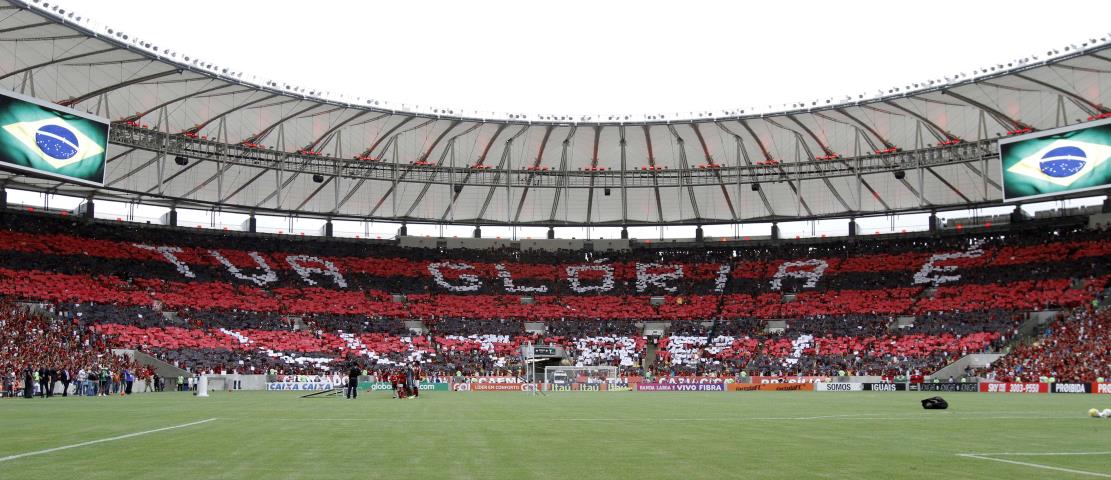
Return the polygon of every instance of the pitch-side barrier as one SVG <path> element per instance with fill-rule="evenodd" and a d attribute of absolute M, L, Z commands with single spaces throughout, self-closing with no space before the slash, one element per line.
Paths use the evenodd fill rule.
<path fill-rule="evenodd" d="M 628 378 L 607 382 L 565 383 L 524 383 L 513 377 L 499 378 L 483 377 L 451 382 L 422 382 L 419 388 L 423 391 L 481 392 L 593 392 L 616 391 L 655 392 L 727 392 L 772 391 L 859 392 L 958 392 L 1004 394 L 1030 394 L 1041 393 L 1064 394 L 1111 394 L 1111 382 L 1076 383 L 1072 382 L 939 382 L 915 383 L 893 382 L 837 382 L 821 377 L 762 379 L 758 382 L 736 382 L 709 377 L 672 377 L 652 379 Z M 339 389 L 342 385 L 322 378 L 297 381 L 273 382 L 266 385 L 269 391 L 299 391 L 311 394 Z M 392 390 L 391 384 L 383 382 L 360 382 L 359 389 L 363 391 Z"/>

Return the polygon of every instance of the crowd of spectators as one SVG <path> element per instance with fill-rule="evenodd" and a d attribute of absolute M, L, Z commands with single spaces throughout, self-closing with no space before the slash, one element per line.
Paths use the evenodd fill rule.
<path fill-rule="evenodd" d="M 919 317 L 913 326 L 898 327 L 893 318 L 884 316 L 826 316 L 789 320 L 785 330 L 768 331 L 764 321 L 750 319 L 676 323 L 660 339 L 645 339 L 635 323 L 623 321 L 552 321 L 544 334 L 525 334 L 521 322 L 439 319 L 423 336 L 406 331 L 348 333 L 313 323 L 314 329 L 231 329 L 212 325 L 146 326 L 150 312 L 139 314 L 131 308 L 118 309 L 120 321 L 111 316 L 112 307 L 81 305 L 59 312 L 78 329 L 86 328 L 101 344 L 137 348 L 187 370 L 216 372 L 304 374 L 318 373 L 354 358 L 369 357 L 369 370 L 386 370 L 415 361 L 425 363 L 430 371 L 446 375 L 482 375 L 518 371 L 518 351 L 522 342 L 563 344 L 577 365 L 613 365 L 629 375 L 640 370 L 648 342 L 655 341 L 657 375 L 732 375 L 743 371 L 753 375 L 833 375 L 844 372 L 873 375 L 894 375 L 939 368 L 963 354 L 997 350 L 1016 334 L 1020 316 L 1006 311 L 935 313 Z"/>
<path fill-rule="evenodd" d="M 762 321 L 719 321 L 704 323 L 681 322 L 674 324 L 669 336 L 659 340 L 659 375 L 733 375 L 743 371 L 751 375 L 826 375 L 851 374 L 889 376 L 934 370 L 966 354 L 998 350 L 1016 335 L 1022 316 L 1012 312 L 996 311 L 933 313 L 919 317 L 913 323 L 900 327 L 894 316 L 872 315 L 819 316 L 788 320 L 784 330 L 768 330 Z"/>
<path fill-rule="evenodd" d="M 1056 381 L 1061 382 L 1089 382 L 1111 378 L 1111 308 L 1089 306 L 1074 311 L 1072 315 L 1052 322 L 1033 343 L 1020 345 L 994 363 L 987 374 L 992 380 L 1010 382 Z"/>
<path fill-rule="evenodd" d="M 419 360 L 433 372 L 479 374 L 519 370 L 516 353 L 523 341 L 544 341 L 564 345 L 580 365 L 612 365 L 630 371 L 641 367 L 652 341 L 660 373 L 677 374 L 783 373 L 830 374 L 843 371 L 874 374 L 934 368 L 960 354 L 1001 348 L 1017 335 L 1018 311 L 1081 306 L 1111 279 L 1111 234 L 1071 226 L 994 235 L 925 237 L 877 241 L 834 241 L 811 244 L 785 243 L 723 248 L 636 249 L 627 252 L 407 249 L 387 242 L 297 238 L 202 231 L 183 236 L 179 229 L 93 222 L 43 215 L 6 212 L 0 216 L 0 294 L 13 300 L 50 302 L 79 330 L 106 345 L 135 347 L 189 370 L 312 373 L 361 356 L 384 369 Z M 615 286 L 602 294 L 571 290 L 566 271 L 573 265 L 611 265 Z M 915 283 L 911 278 L 939 252 L 974 252 L 945 259 L 938 274 L 959 270 L 959 283 Z M 445 291 L 433 278 L 430 262 L 466 262 L 466 268 L 440 268 L 447 281 L 461 285 L 480 278 L 483 285 L 463 291 Z M 824 264 L 820 281 L 782 274 L 788 262 L 818 260 Z M 654 273 L 667 273 L 674 264 L 682 267 L 683 278 L 638 284 L 638 263 L 655 262 Z M 502 288 L 505 271 L 523 288 L 548 287 L 526 302 Z M 637 321 L 672 321 L 663 339 L 645 339 Z M 544 322 L 545 334 L 526 334 L 525 321 Z M 786 319 L 784 331 L 767 331 L 765 319 Z M 408 331 L 406 320 L 419 320 L 429 331 L 419 334 Z M 582 281 L 603 282 L 600 271 L 584 270 Z M 917 316 L 912 326 L 899 327 L 899 316 Z M 302 267 L 288 261 L 292 254 L 310 258 Z M 665 299 L 661 306 L 647 301 L 657 295 Z"/>
<path fill-rule="evenodd" d="M 409 332 L 401 319 L 377 316 L 317 314 L 301 316 L 302 324 L 311 330 L 332 331 L 341 331 L 355 334 L 370 333 L 381 333 L 402 336 Z"/>
<path fill-rule="evenodd" d="M 413 361 L 443 363 L 443 372 L 475 374 L 514 368 L 521 342 L 543 342 L 564 345 L 580 365 L 612 365 L 630 371 L 641 367 L 647 341 L 634 323 L 621 321 L 604 322 L 560 321 L 545 325 L 547 331 L 541 335 L 526 335 L 519 321 L 468 321 L 464 319 L 439 319 L 424 336 L 406 332 L 364 332 L 355 334 L 325 329 L 230 329 L 223 327 L 166 326 L 148 327 L 110 322 L 97 323 L 91 327 L 121 344 L 147 351 L 182 368 L 221 372 L 234 370 L 243 373 L 310 373 L 352 357 L 367 356 L 383 369 Z M 848 316 L 844 317 L 820 317 L 792 320 L 785 331 L 766 331 L 765 322 L 751 319 L 703 322 L 677 322 L 657 344 L 659 365 L 670 374 L 801 371 L 817 374 L 842 370 L 871 373 L 891 368 L 902 369 L 936 364 L 951 355 L 996 348 L 1015 323 L 998 323 L 1010 316 L 997 312 L 983 315 L 955 314 L 952 319 L 936 313 L 921 321 L 930 326 L 896 328 L 889 317 Z M 74 310 L 104 314 L 109 309 L 83 306 Z M 129 319 L 134 312 L 123 308 L 120 315 Z M 806 345 L 796 345 L 802 337 L 808 339 Z"/>
<path fill-rule="evenodd" d="M 153 376 L 153 370 L 135 363 L 131 358 L 112 354 L 110 339 L 87 329 L 71 315 L 59 314 L 50 306 L 28 306 L 0 300 L 0 383 L 3 387 L 0 392 L 4 396 L 46 397 L 76 395 L 89 395 L 130 394 L 133 382 L 150 380 Z"/>
<path fill-rule="evenodd" d="M 551 318 L 647 318 L 652 311 L 640 297 L 667 294 L 672 317 L 686 310 L 700 310 L 691 318 L 710 319 L 718 303 L 759 303 L 749 308 L 764 314 L 770 305 L 759 298 L 775 291 L 769 286 L 785 260 L 820 259 L 827 264 L 822 280 L 810 286 L 804 277 L 781 277 L 779 290 L 813 295 L 796 301 L 800 311 L 782 310 L 789 317 L 823 313 L 807 311 L 808 304 L 837 298 L 842 303 L 877 303 L 878 297 L 847 293 L 837 297 L 819 296 L 828 292 L 888 291 L 886 309 L 910 306 L 904 300 L 920 292 L 909 278 L 937 252 L 960 252 L 975 246 L 977 255 L 947 259 L 945 266 L 959 266 L 965 284 L 985 285 L 1058 278 L 1085 278 L 1105 276 L 1109 234 L 1074 228 L 1026 232 L 1019 235 L 991 235 L 829 243 L 761 245 L 724 249 L 636 249 L 625 252 L 538 252 L 503 250 L 457 250 L 411 249 L 380 243 L 249 235 L 201 231 L 186 236 L 173 229 L 82 222 L 73 219 L 9 213 L 0 218 L 4 265 L 8 270 L 48 272 L 60 275 L 85 274 L 106 290 L 119 290 L 119 300 L 143 307 L 127 294 L 141 289 L 163 301 L 182 300 L 172 293 L 192 295 L 198 290 L 182 291 L 181 282 L 231 284 L 226 290 L 209 292 L 274 298 L 278 302 L 215 304 L 196 298 L 173 307 L 177 310 L 199 306 L 258 311 L 286 309 L 287 313 L 345 313 L 344 308 L 384 307 L 390 302 L 386 292 L 412 294 L 410 306 L 399 307 L 400 316 L 457 316 L 474 317 L 474 303 L 488 302 L 478 307 L 517 311 Z M 620 304 L 589 304 L 566 299 L 593 294 L 568 290 L 565 267 L 599 261 L 614 268 L 615 285 L 603 297 L 632 297 L 636 308 L 622 308 Z M 348 288 L 342 292 L 314 292 L 292 271 L 285 258 L 292 254 L 316 256 L 321 252 L 341 271 Z M 683 278 L 670 280 L 668 290 L 653 283 L 638 285 L 636 262 L 649 262 L 682 266 Z M 448 292 L 433 281 L 428 266 L 431 261 L 467 263 L 467 269 L 441 268 L 441 272 L 448 281 L 458 282 L 464 274 L 483 280 L 482 285 L 464 292 Z M 503 295 L 500 264 L 522 285 L 537 283 L 549 287 L 533 307 L 519 305 L 517 295 Z M 157 248 L 166 244 L 183 264 L 175 265 Z M 710 315 L 702 315 L 700 296 L 710 296 Z M 940 300 L 922 311 L 954 309 Z M 728 266 L 725 285 L 717 285 L 722 265 Z M 723 302 L 716 300 L 722 292 L 738 295 Z M 237 268 L 238 280 L 229 282 L 229 268 Z M 307 294 L 310 307 L 294 300 Z M 326 277 L 320 287 L 335 287 Z M 584 270 L 583 279 L 599 273 Z"/>

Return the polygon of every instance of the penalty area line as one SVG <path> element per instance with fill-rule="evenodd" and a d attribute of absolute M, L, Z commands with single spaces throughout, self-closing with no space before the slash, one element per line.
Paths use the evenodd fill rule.
<path fill-rule="evenodd" d="M 1111 474 L 1072 469 L 1041 464 L 1017 461 L 1008 459 L 994 458 L 986 455 L 1007 455 L 1009 454 L 969 454 L 956 454 L 960 457 L 992 461 L 1017 465 L 1029 467 L 1083 475 L 1104 478 L 1111 478 Z M 1042 454 L 1030 454 L 1033 455 L 1100 455 L 1108 452 L 1091 452 L 1089 453 L 1064 453 Z M 1012 452 L 1008 455 L 1017 455 Z"/>
<path fill-rule="evenodd" d="M 41 455 L 69 449 L 82 447 L 96 444 L 115 441 L 155 433 L 207 423 L 215 420 L 218 418 L 209 418 L 203 420 L 133 433 L 95 440 L 41 450 L 2 457 L 0 457 L 0 462 L 4 462 L 26 457 Z"/>

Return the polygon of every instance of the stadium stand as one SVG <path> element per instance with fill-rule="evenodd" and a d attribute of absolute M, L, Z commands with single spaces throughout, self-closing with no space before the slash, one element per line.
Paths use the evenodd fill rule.
<path fill-rule="evenodd" d="M 55 313 L 50 306 L 24 306 L 3 299 L 0 303 L 0 375 L 4 380 L 3 396 L 13 396 L 27 384 L 25 377 L 37 371 L 43 380 L 42 385 L 46 383 L 46 372 L 50 370 L 50 383 L 61 382 L 62 375 L 58 372 L 65 371 L 66 384 L 86 379 L 93 371 L 103 375 L 109 393 L 120 393 L 124 375 L 132 375 L 137 379 L 143 380 L 151 378 L 153 371 L 124 356 L 116 356 L 112 351 L 113 341 L 106 334 L 83 327 L 72 315 Z M 64 392 L 59 386 L 47 389 L 60 395 Z M 43 390 L 34 385 L 33 393 L 43 395 Z"/>
<path fill-rule="evenodd" d="M 1036 341 L 1029 344 L 1020 345 L 1007 355 L 999 359 L 988 372 L 989 378 L 1005 382 L 1041 381 L 1074 382 L 1089 382 L 1101 378 L 1111 377 L 1111 309 L 1088 306 L 1076 310 L 1070 317 L 1059 320 L 1046 327 L 1043 333 Z"/>
<path fill-rule="evenodd" d="M 782 374 L 834 375 L 842 372 L 883 375 L 929 372 L 964 354 L 997 350 L 1015 338 L 1022 311 L 1084 306 L 1108 284 L 1109 233 L 1068 226 L 1022 232 L 815 243 L 758 244 L 720 248 L 636 249 L 623 253 L 491 251 L 401 248 L 386 242 L 290 238 L 197 231 L 85 221 L 55 215 L 7 212 L 0 220 L 0 294 L 12 301 L 50 302 L 78 328 L 95 334 L 113 346 L 142 349 L 186 369 L 219 371 L 314 373 L 355 357 L 381 370 L 417 359 L 435 373 L 476 375 L 515 371 L 519 344 L 539 340 L 565 345 L 580 365 L 614 365 L 627 372 L 641 372 L 649 343 L 655 352 L 654 373 L 667 375 Z M 663 338 L 643 338 L 636 321 L 673 321 Z M 546 334 L 525 334 L 524 321 L 545 321 Z M 786 320 L 784 331 L 767 331 L 766 319 Z M 913 326 L 898 327 L 897 316 L 916 316 Z M 404 321 L 419 321 L 426 331 L 410 332 Z M 655 295 L 665 298 L 661 306 L 649 301 Z"/>

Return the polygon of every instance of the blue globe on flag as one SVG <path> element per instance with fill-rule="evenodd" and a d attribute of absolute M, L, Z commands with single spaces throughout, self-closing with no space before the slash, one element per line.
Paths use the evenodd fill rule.
<path fill-rule="evenodd" d="M 1063 146 L 1055 148 L 1044 154 L 1039 164 L 1041 172 L 1048 176 L 1056 178 L 1064 178 L 1074 175 L 1084 168 L 1087 158 L 1085 152 L 1081 148 L 1074 146 Z"/>
<path fill-rule="evenodd" d="M 37 130 L 35 136 L 35 144 L 43 153 L 55 159 L 62 160 L 71 158 L 77 154 L 79 150 L 79 142 L 77 136 L 70 130 L 60 125 L 46 124 Z"/>

